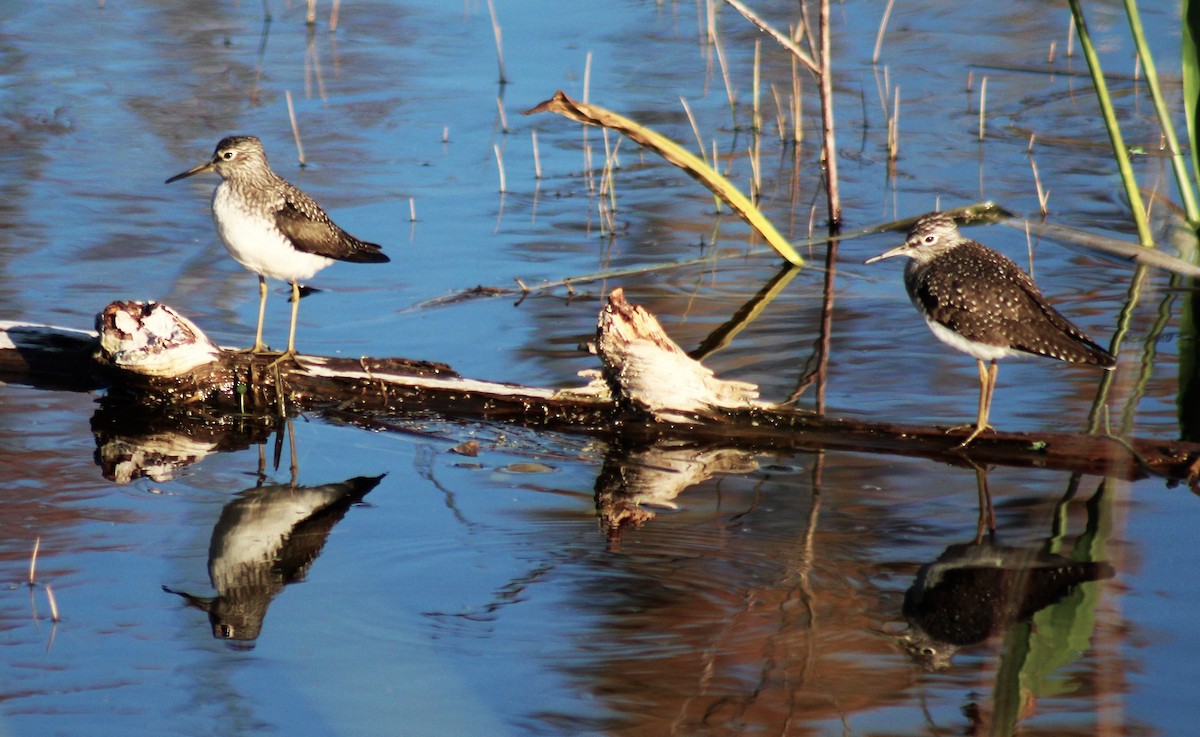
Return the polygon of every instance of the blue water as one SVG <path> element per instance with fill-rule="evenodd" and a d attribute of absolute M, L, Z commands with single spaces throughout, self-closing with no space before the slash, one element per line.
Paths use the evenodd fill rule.
<path fill-rule="evenodd" d="M 253 645 L 214 640 L 207 614 L 161 587 L 212 598 L 209 544 L 228 504 L 293 481 L 287 444 L 274 467 L 276 431 L 218 450 L 201 424 L 127 438 L 130 453 L 186 443 L 194 462 L 119 484 L 102 475 L 92 421 L 100 395 L 9 386 L 0 398 L 0 734 L 538 735 L 812 733 L 884 734 L 967 730 L 966 706 L 989 715 L 1011 656 L 1000 637 L 960 652 L 947 672 L 921 672 L 896 643 L 903 597 L 920 567 L 976 534 L 976 472 L 918 459 L 850 452 L 724 455 L 678 496 L 634 499 L 643 524 L 608 535 L 597 513 L 614 478 L 650 474 L 664 460 L 638 461 L 588 439 L 428 419 L 381 433 L 300 417 L 293 421 L 297 489 L 387 474 L 325 531 L 318 555 L 269 598 Z M 657 315 L 683 348 L 693 350 L 774 275 L 779 262 L 690 178 L 625 140 L 618 148 L 616 238 L 606 237 L 582 153 L 590 145 L 597 176 L 604 159 L 604 136 L 554 115 L 519 115 L 560 88 L 626 114 L 694 147 L 681 96 L 733 180 L 748 189 L 753 42 L 763 39 L 764 81 L 790 94 L 790 60 L 727 7 L 720 12 L 721 43 L 740 105 L 735 122 L 698 3 L 497 3 L 508 84 L 501 87 L 487 3 L 343 2 L 338 30 L 330 33 L 326 2 L 310 35 L 302 4 L 274 2 L 265 27 L 260 3 L 159 3 L 5 4 L 0 17 L 0 317 L 86 328 L 112 299 L 165 300 L 223 344 L 249 345 L 257 312 L 255 279 L 224 254 L 209 219 L 210 176 L 164 186 L 164 179 L 205 159 L 224 134 L 258 134 L 278 172 L 313 195 L 345 229 L 386 247 L 387 266 L 331 265 L 301 305 L 297 346 L 305 353 L 409 357 L 448 362 L 466 376 L 546 386 L 576 385 L 604 294 L 618 286 Z M 1055 222 L 1128 239 L 1132 230 L 1086 78 L 1064 74 L 1067 12 L 1033 3 L 989 6 L 929 2 L 896 5 L 877 69 L 869 64 L 883 3 L 834 4 L 839 159 L 847 230 L 986 198 L 1026 215 L 1037 212 L 1028 137 Z M 1082 586 L 1083 636 L 1035 652 L 1059 659 L 1026 697 L 1022 728 L 1058 734 L 1189 733 L 1188 665 L 1200 657 L 1189 616 L 1199 594 L 1188 573 L 1200 562 L 1186 535 L 1197 497 L 1160 480 L 1075 479 L 1054 470 L 992 468 L 988 476 L 1003 546 L 1071 551 L 1095 522 L 1116 578 Z M 860 265 L 897 240 L 889 233 L 842 242 L 826 398 L 830 414 L 949 426 L 974 416 L 977 380 L 973 362 L 935 342 L 907 302 L 897 264 Z M 1113 426 L 1145 436 L 1175 438 L 1179 317 L 1165 274 L 1151 272 L 1132 316 L 1109 405 Z M 765 399 L 784 399 L 799 381 L 819 334 L 823 273 L 806 269 L 728 346 L 704 360 L 721 376 L 759 383 Z M 1097 371 L 1033 360 L 1003 364 L 992 423 L 1009 430 L 1079 432 L 1095 394 Z M 798 154 L 777 144 L 773 94 L 763 91 L 763 210 L 796 241 L 823 219 L 814 82 L 804 76 L 805 137 Z M 1100 343 L 1110 340 L 1130 282 L 1128 266 L 1044 241 L 1034 247 L 1034 271 L 1045 292 Z M 707 256 L 697 265 L 578 284 L 537 294 L 428 304 L 477 285 L 505 287 Z M 1108 71 L 1131 73 L 1131 46 L 1118 9 L 1086 8 Z M 1144 85 L 1113 83 L 1130 145 L 1158 148 Z M 1163 75 L 1177 76 L 1178 20 L 1170 8 L 1142 9 Z M 884 70 L 901 91 L 900 158 L 889 175 L 880 93 Z M 1028 264 L 1024 233 L 995 226 L 968 233 Z M 283 285 L 272 284 L 265 338 L 282 345 L 288 312 Z M 1165 158 L 1138 157 L 1142 187 L 1172 196 Z M 284 98 L 291 91 L 308 165 L 299 167 Z M 793 2 L 756 8 L 781 27 L 796 19 Z M 1051 534 L 1058 501 L 1077 483 L 1060 539 Z M 979 89 L 988 76 L 987 139 L 977 141 Z M 1012 70 L 1042 64 L 1055 40 L 1057 75 Z M 1156 344 L 1150 329 L 1165 302 L 1170 320 Z M 35 587 L 26 585 L 34 539 L 40 539 Z M 449 451 L 470 438 L 482 447 L 473 459 Z M 502 149 L 507 192 L 501 193 L 494 147 Z M 532 131 L 537 130 L 542 177 L 535 178 Z M 1157 349 L 1143 382 L 1139 363 Z"/>

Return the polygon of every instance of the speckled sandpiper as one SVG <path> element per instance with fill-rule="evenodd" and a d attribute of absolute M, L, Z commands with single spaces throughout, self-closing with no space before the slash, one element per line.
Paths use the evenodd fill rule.
<path fill-rule="evenodd" d="M 210 160 L 165 180 L 169 183 L 203 172 L 216 171 L 222 179 L 212 197 L 213 218 L 222 243 L 236 261 L 259 277 L 260 301 L 255 343 L 249 351 L 259 353 L 268 351 L 262 340 L 263 322 L 267 293 L 266 278 L 288 281 L 292 288 L 292 308 L 287 350 L 282 357 L 295 356 L 294 340 L 300 295 L 299 281 L 308 279 L 335 260 L 363 263 L 380 263 L 389 261 L 378 245 L 359 240 L 338 227 L 314 200 L 276 174 L 270 167 L 261 140 L 252 136 L 231 136 L 220 140 Z"/>
<path fill-rule="evenodd" d="M 986 429 L 997 375 L 997 360 L 1010 355 L 1037 355 L 1112 369 L 1116 358 L 1099 346 L 1049 304 L 1031 278 L 1009 258 L 961 235 L 951 217 L 935 211 L 916 220 L 903 244 L 869 260 L 867 264 L 896 256 L 910 257 L 903 274 L 907 293 L 937 338 L 977 360 L 981 385 L 977 419 L 974 430 L 959 447 L 965 447 Z"/>

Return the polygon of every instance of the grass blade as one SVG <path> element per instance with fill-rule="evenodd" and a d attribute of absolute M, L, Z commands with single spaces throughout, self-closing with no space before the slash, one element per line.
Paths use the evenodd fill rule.
<path fill-rule="evenodd" d="M 656 152 L 669 162 L 681 168 L 708 188 L 723 200 L 748 224 L 757 232 L 788 262 L 797 266 L 804 265 L 804 260 L 761 211 L 727 179 L 698 157 L 666 137 L 621 115 L 597 106 L 579 102 L 558 91 L 554 97 L 535 106 L 524 113 L 553 112 L 581 123 L 612 129 L 639 144 Z"/>

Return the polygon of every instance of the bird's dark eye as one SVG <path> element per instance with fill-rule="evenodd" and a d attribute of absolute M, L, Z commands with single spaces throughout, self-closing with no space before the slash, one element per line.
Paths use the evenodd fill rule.
<path fill-rule="evenodd" d="M 934 243 L 936 239 L 935 236 L 931 235 L 927 235 L 924 239 L 924 243 L 930 244 Z"/>
<path fill-rule="evenodd" d="M 231 151 L 222 152 L 221 157 L 225 160 L 230 160 L 235 157 L 235 152 Z"/>

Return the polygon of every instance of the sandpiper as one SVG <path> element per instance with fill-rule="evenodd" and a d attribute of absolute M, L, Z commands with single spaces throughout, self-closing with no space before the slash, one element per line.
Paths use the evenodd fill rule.
<path fill-rule="evenodd" d="M 1031 278 L 1009 258 L 960 234 L 953 219 L 937 211 L 917 219 L 903 244 L 869 260 L 867 264 L 895 256 L 909 256 L 903 277 L 908 295 L 938 339 L 977 359 L 981 386 L 977 420 L 973 431 L 959 447 L 966 447 L 987 428 L 1000 357 L 1029 354 L 1112 369 L 1116 363 L 1114 356 L 1093 342 L 1045 299 Z"/>
<path fill-rule="evenodd" d="M 268 350 L 261 338 L 267 293 L 266 278 L 288 281 L 292 288 L 292 309 L 287 351 L 280 358 L 295 356 L 294 340 L 300 295 L 299 281 L 308 279 L 335 260 L 363 263 L 380 263 L 390 261 L 377 244 L 361 241 L 338 227 L 314 200 L 279 176 L 270 168 L 262 143 L 255 136 L 231 136 L 220 140 L 210 160 L 165 180 L 169 183 L 203 172 L 216 171 L 222 179 L 212 197 L 213 218 L 220 238 L 226 249 L 238 263 L 259 276 L 260 301 L 255 343 L 249 352 L 260 353 Z"/>

